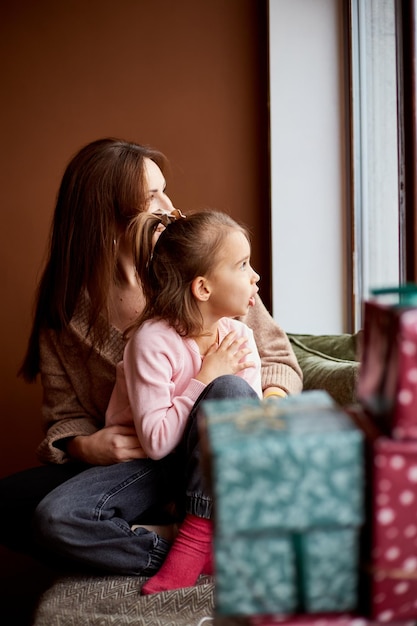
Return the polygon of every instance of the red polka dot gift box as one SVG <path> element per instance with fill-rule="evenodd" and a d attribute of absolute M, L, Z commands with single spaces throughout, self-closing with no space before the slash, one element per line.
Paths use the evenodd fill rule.
<path fill-rule="evenodd" d="M 374 444 L 372 535 L 371 578 L 371 618 L 385 623 L 413 619 L 417 619 L 417 442 L 397 441 L 387 438 L 379 438 Z"/>
<path fill-rule="evenodd" d="M 386 436 L 402 440 L 417 440 L 417 286 L 412 285 L 397 290 L 379 290 L 375 292 L 389 295 L 394 291 L 397 298 L 395 302 L 388 303 L 381 300 L 382 296 L 364 303 L 364 322 L 363 345 L 357 390 L 357 395 L 361 404 Z"/>

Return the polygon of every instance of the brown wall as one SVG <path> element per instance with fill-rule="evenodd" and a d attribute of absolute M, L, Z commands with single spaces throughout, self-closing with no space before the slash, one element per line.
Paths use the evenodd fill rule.
<path fill-rule="evenodd" d="M 0 78 L 2 125 L 0 158 L 1 196 L 1 266 L 6 285 L 1 298 L 1 403 L 0 476 L 36 464 L 34 450 L 40 439 L 40 385 L 28 386 L 15 376 L 28 338 L 32 299 L 44 252 L 56 191 L 64 168 L 71 155 L 85 143 L 103 136 L 117 136 L 153 145 L 166 153 L 173 167 L 167 188 L 176 205 L 184 210 L 210 206 L 224 210 L 250 225 L 253 235 L 253 265 L 262 274 L 261 295 L 269 307 L 269 199 L 266 4 L 263 0 L 36 0 L 0 0 Z"/>

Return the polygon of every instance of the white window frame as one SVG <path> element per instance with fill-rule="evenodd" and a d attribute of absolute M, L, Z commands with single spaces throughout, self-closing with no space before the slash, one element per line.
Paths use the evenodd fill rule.
<path fill-rule="evenodd" d="M 405 264 L 404 207 L 402 190 L 403 170 L 402 147 L 402 107 L 400 81 L 401 66 L 397 52 L 400 25 L 397 0 L 349 0 L 351 113 L 352 262 L 353 331 L 363 327 L 363 302 L 370 297 L 374 288 L 395 286 L 404 282 Z"/>

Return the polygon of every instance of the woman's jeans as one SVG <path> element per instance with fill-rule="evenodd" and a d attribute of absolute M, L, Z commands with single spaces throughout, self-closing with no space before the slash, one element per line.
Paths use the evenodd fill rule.
<path fill-rule="evenodd" d="M 218 378 L 205 388 L 193 407 L 182 441 L 175 452 L 161 460 L 140 459 L 124 463 L 90 468 L 71 478 L 56 488 L 41 501 L 35 512 L 35 534 L 39 544 L 65 558 L 82 563 L 96 570 L 129 575 L 152 575 L 158 570 L 165 558 L 170 546 L 169 542 L 140 524 L 160 524 L 158 516 L 167 504 L 174 500 L 189 513 L 210 519 L 212 510 L 212 499 L 204 479 L 201 462 L 197 416 L 200 403 L 206 399 L 258 397 L 252 388 L 241 377 L 229 375 Z M 132 531 L 131 526 L 139 522 L 139 527 Z"/>

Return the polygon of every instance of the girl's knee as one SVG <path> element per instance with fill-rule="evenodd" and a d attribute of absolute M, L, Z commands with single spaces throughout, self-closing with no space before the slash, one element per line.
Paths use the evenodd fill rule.
<path fill-rule="evenodd" d="M 217 378 L 208 386 L 205 398 L 208 399 L 236 398 L 247 397 L 258 398 L 257 394 L 247 382 L 247 381 L 240 377 L 235 375 L 224 375 Z"/>

